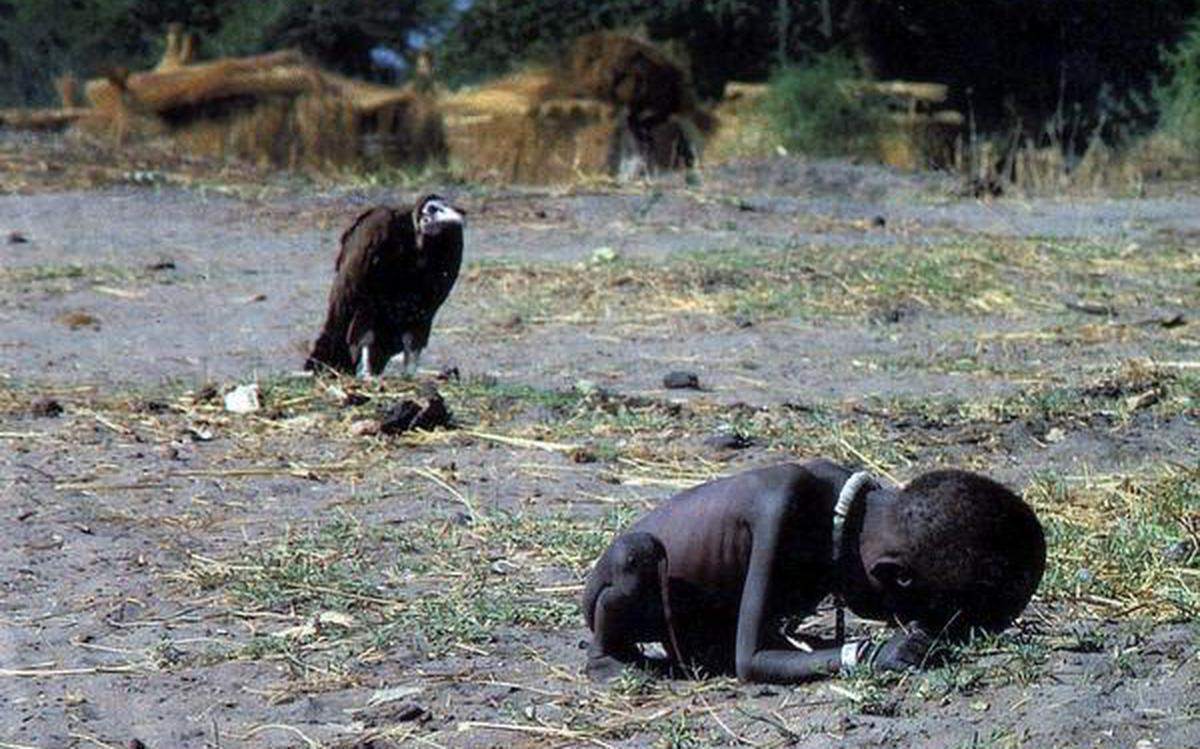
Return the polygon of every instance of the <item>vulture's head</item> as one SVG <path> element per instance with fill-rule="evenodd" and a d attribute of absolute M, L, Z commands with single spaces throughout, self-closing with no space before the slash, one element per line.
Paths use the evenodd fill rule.
<path fill-rule="evenodd" d="M 414 217 L 418 234 L 422 237 L 436 237 L 449 228 L 462 228 L 464 220 L 464 211 L 453 206 L 441 196 L 435 195 L 428 195 L 418 202 Z"/>

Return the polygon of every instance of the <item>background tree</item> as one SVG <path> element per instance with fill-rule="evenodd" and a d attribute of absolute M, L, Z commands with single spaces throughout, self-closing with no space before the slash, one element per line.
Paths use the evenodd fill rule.
<path fill-rule="evenodd" d="M 1074 147 L 1084 147 L 1090 134 L 1099 130 L 1110 137 L 1152 123 L 1154 114 L 1149 96 L 1154 80 L 1164 71 L 1160 48 L 1179 39 L 1197 8 L 1197 0 L 1156 0 L 1147 3 L 1118 0 L 915 0 L 899 3 L 888 0 L 850 0 L 844 14 L 844 34 L 867 73 L 877 77 L 944 82 L 950 85 L 951 106 L 972 113 L 982 131 L 1019 131 L 1044 141 L 1069 139 L 1077 132 Z"/>
<path fill-rule="evenodd" d="M 430 36 L 440 36 L 453 19 L 451 0 L 303 0 L 277 4 L 282 6 L 275 18 L 265 25 L 260 45 L 269 48 L 298 48 L 327 68 L 361 76 L 369 75 L 372 67 L 370 49 L 379 46 L 385 46 L 403 53 Z"/>
<path fill-rule="evenodd" d="M 437 37 L 455 18 L 450 0 L 155 0 L 0 0 L 0 107 L 54 103 L 53 78 L 68 72 L 83 77 L 96 76 L 112 65 L 136 70 L 151 67 L 162 52 L 163 36 L 168 23 L 178 22 L 200 35 L 200 56 L 241 55 L 297 46 L 328 68 L 362 76 L 370 72 L 370 49 L 380 44 L 406 54 L 417 37 Z"/>

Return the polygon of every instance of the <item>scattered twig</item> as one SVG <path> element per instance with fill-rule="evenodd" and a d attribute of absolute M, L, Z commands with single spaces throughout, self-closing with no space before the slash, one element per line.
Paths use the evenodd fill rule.
<path fill-rule="evenodd" d="M 462 434 L 473 436 L 477 438 L 517 447 L 533 449 L 538 449 L 555 452 L 569 452 L 580 449 L 580 445 L 544 441 L 526 438 L 509 436 L 474 430 L 461 430 Z"/>
<path fill-rule="evenodd" d="M 100 666 L 83 668 L 41 669 L 36 668 L 14 669 L 0 668 L 0 677 L 25 678 L 42 678 L 62 676 L 92 675 L 106 673 L 134 673 L 143 669 L 139 665 L 122 665 L 120 666 Z"/>
<path fill-rule="evenodd" d="M 73 738 L 80 739 L 100 747 L 103 749 L 120 749 L 117 745 L 106 742 L 94 736 L 80 732 L 71 731 L 68 735 Z"/>
<path fill-rule="evenodd" d="M 458 731 L 483 730 L 498 730 L 556 737 L 574 741 L 584 741 L 608 749 L 612 749 L 612 745 L 594 737 L 577 731 L 549 726 L 517 724 L 477 721 L 463 721 L 458 724 Z"/>
<path fill-rule="evenodd" d="M 319 749 L 322 744 L 308 736 L 297 727 L 286 724 L 261 724 L 250 729 L 245 733 L 233 737 L 241 741 L 247 741 L 262 732 L 272 730 L 278 730 L 292 733 L 299 737 L 305 744 L 313 749 Z"/>

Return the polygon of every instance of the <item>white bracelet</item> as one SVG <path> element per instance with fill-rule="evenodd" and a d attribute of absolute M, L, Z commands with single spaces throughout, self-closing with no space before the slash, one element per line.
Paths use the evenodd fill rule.
<path fill-rule="evenodd" d="M 850 669 L 858 665 L 859 661 L 859 652 L 861 647 L 861 643 L 847 642 L 841 647 L 840 656 L 840 669 L 845 670 Z"/>

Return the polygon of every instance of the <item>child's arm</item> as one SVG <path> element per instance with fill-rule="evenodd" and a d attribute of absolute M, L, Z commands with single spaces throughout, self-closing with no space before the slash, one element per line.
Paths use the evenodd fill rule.
<path fill-rule="evenodd" d="M 758 515 L 752 523 L 751 553 L 740 603 L 736 636 L 735 669 L 740 680 L 751 682 L 791 683 L 835 673 L 842 667 L 842 650 L 837 648 L 812 652 L 761 649 L 762 633 L 769 611 L 769 599 L 773 585 L 772 580 L 781 531 L 793 502 L 793 497 L 804 496 L 813 489 L 814 478 L 807 470 L 801 469 L 797 474 L 773 488 L 770 494 L 760 498 Z"/>
<path fill-rule="evenodd" d="M 913 627 L 906 631 L 900 631 L 882 645 L 873 645 L 867 641 L 849 642 L 842 647 L 825 649 L 809 652 L 782 650 L 761 650 L 755 653 L 745 674 L 739 667 L 738 677 L 751 682 L 788 684 L 833 675 L 852 667 L 864 665 L 877 670 L 900 671 L 923 668 L 933 644 L 932 639 L 919 628 Z"/>
<path fill-rule="evenodd" d="M 750 682 L 791 683 L 834 674 L 845 668 L 870 661 L 874 667 L 889 670 L 903 670 L 922 665 L 933 641 L 916 626 L 899 633 L 882 646 L 871 648 L 865 643 L 849 643 L 845 646 L 810 652 L 762 649 L 762 632 L 768 616 L 770 598 L 774 584 L 793 585 L 800 581 L 772 581 L 781 533 L 789 512 L 794 509 L 794 498 L 808 496 L 818 488 L 814 484 L 819 480 L 803 469 L 776 487 L 758 503 L 759 511 L 752 523 L 751 553 L 740 604 L 736 637 L 735 667 L 739 679 Z"/>

